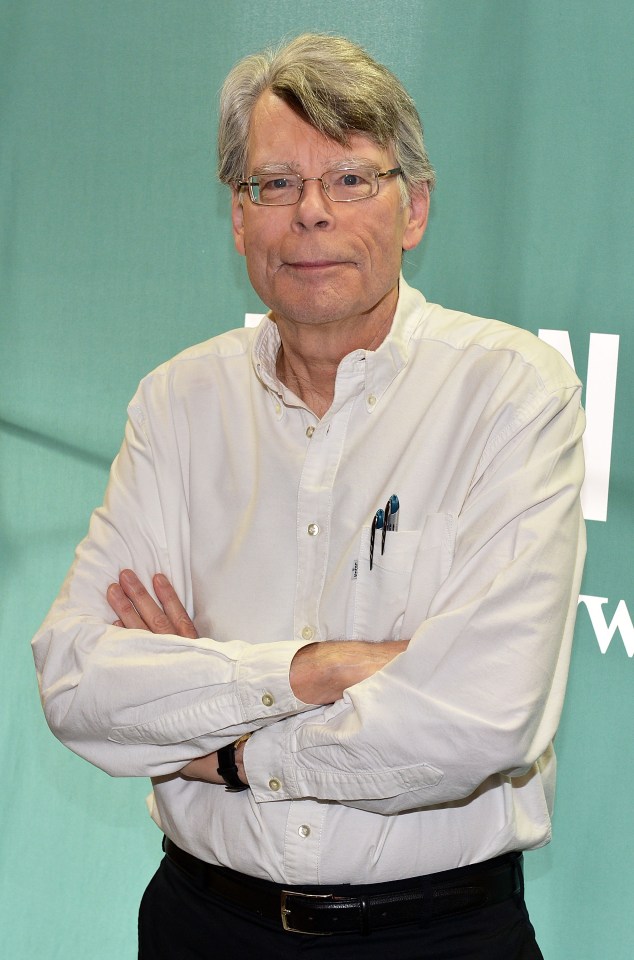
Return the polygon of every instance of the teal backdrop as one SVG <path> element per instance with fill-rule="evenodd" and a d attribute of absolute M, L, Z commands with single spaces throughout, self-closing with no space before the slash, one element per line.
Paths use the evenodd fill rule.
<path fill-rule="evenodd" d="M 102 500 L 109 465 L 121 440 L 127 402 L 143 374 L 185 346 L 244 323 L 244 315 L 261 309 L 231 242 L 227 192 L 214 181 L 216 91 L 234 60 L 282 36 L 309 30 L 344 32 L 399 74 L 419 105 L 438 180 L 427 237 L 405 260 L 405 276 L 433 300 L 474 313 L 494 316 L 569 344 L 580 377 L 593 370 L 588 468 L 599 477 L 588 511 L 606 518 L 588 520 L 589 550 L 567 701 L 557 744 L 560 769 L 553 844 L 527 856 L 527 897 L 546 960 L 629 960 L 632 956 L 632 818 L 633 492 L 634 464 L 631 433 L 634 381 L 632 231 L 632 47 L 634 8 L 630 0 L 318 0 L 268 0 L 267 4 L 206 0 L 1 0 L 0 53 L 1 578 L 0 947 L 5 958 L 131 960 L 136 954 L 136 910 L 142 891 L 159 858 L 160 835 L 144 811 L 145 781 L 111 779 L 64 749 L 48 732 L 40 708 L 28 642 L 56 593 L 93 508 Z"/>

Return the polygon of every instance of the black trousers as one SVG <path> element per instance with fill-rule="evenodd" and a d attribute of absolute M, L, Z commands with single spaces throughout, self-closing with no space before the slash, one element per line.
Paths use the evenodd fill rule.
<path fill-rule="evenodd" d="M 211 960 L 218 957 L 265 960 L 294 960 L 305 957 L 333 960 L 543 960 L 521 894 L 500 903 L 448 917 L 373 932 L 367 936 L 352 934 L 316 936 L 286 932 L 279 925 L 263 920 L 209 892 L 202 884 L 165 857 L 145 892 L 139 914 L 139 960 Z"/>

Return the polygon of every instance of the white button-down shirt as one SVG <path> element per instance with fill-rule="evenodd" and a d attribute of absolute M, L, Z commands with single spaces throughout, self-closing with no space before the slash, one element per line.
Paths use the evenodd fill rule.
<path fill-rule="evenodd" d="M 582 477 L 580 386 L 574 374 L 557 353 L 523 330 L 433 306 L 403 282 L 391 333 L 376 351 L 355 350 L 340 363 L 332 406 L 321 421 L 276 378 L 279 332 L 268 318 L 255 330 L 236 330 L 186 351 L 145 378 L 130 406 L 126 440 L 114 464 L 104 506 L 96 511 L 64 587 L 33 644 L 44 704 L 51 728 L 70 748 L 114 775 L 153 776 L 152 816 L 178 845 L 207 861 L 286 883 L 381 882 L 441 870 L 548 842 L 555 770 L 552 742 L 562 706 L 584 549 L 579 493 Z M 331 706 L 315 707 L 297 701 L 288 683 L 289 666 L 295 652 L 308 642 L 348 638 L 376 641 L 411 637 L 409 649 Z M 157 570 L 167 574 L 195 621 L 200 640 L 116 628 L 104 594 L 124 566 L 134 568 L 147 585 Z M 244 757 L 251 790 L 233 795 L 220 786 L 179 778 L 177 772 L 189 759 L 214 750 L 251 730 Z M 398 530 L 376 537 L 372 570 L 369 561 L 372 518 L 393 493 L 400 499 Z"/>

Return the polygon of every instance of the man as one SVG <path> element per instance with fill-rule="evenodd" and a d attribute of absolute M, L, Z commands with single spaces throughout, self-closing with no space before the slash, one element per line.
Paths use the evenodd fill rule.
<path fill-rule="evenodd" d="M 517 959 L 541 957 L 523 902 L 520 851 L 548 843 L 555 771 L 552 741 L 561 711 L 584 548 L 579 492 L 583 474 L 578 380 L 558 355 L 526 332 L 431 305 L 400 276 L 401 256 L 424 236 L 433 177 L 414 104 L 394 76 L 346 39 L 307 35 L 274 53 L 248 58 L 233 69 L 223 89 L 219 137 L 220 178 L 231 187 L 233 233 L 255 289 L 271 311 L 256 331 L 236 330 L 187 351 L 146 378 L 131 405 L 126 440 L 114 465 L 105 502 L 34 645 L 45 711 L 53 731 L 71 748 L 113 775 L 152 776 L 151 814 L 165 834 L 166 857 L 143 899 L 140 921 L 141 957 L 204 957 L 230 949 L 239 956 L 294 957 L 302 951 L 345 957 Z"/>

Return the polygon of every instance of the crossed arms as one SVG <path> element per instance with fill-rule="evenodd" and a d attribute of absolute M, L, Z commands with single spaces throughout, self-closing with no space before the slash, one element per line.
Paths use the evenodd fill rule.
<path fill-rule="evenodd" d="M 306 703 L 324 705 L 333 703 L 343 697 L 344 690 L 374 674 L 406 648 L 408 640 L 373 643 L 349 641 L 313 643 L 299 649 L 291 661 L 290 672 L 290 686 L 296 698 Z M 155 634 L 171 634 L 195 640 L 199 638 L 195 626 L 170 583 L 162 573 L 153 576 L 153 586 L 159 603 L 155 601 L 132 570 L 123 570 L 117 583 L 110 585 L 107 592 L 107 598 L 118 618 L 113 625 L 130 629 L 147 630 Z M 217 771 L 217 753 L 215 751 L 185 764 L 179 775 L 218 784 L 224 783 Z M 236 749 L 236 763 L 240 779 L 245 783 L 249 780 L 243 764 L 244 742 Z"/>
<path fill-rule="evenodd" d="M 315 797 L 387 813 L 466 798 L 490 776 L 524 774 L 550 745 L 561 711 L 584 548 L 578 493 L 583 474 L 579 388 L 573 380 L 553 391 L 534 381 L 516 400 L 527 367 L 521 360 L 509 368 L 510 383 L 496 380 L 492 420 L 473 415 L 468 429 L 484 431 L 482 442 L 467 448 L 474 461 L 465 465 L 463 448 L 428 421 L 424 443 L 402 448 L 416 463 L 398 482 L 429 486 L 429 496 L 418 495 L 428 513 L 405 535 L 415 548 L 404 594 L 405 617 L 396 634 L 411 639 L 368 644 L 359 640 L 312 643 L 303 638 L 291 614 L 296 573 L 293 549 L 278 552 L 270 570 L 262 571 L 267 549 L 235 551 L 255 527 L 241 527 L 243 512 L 259 482 L 241 437 L 230 436 L 222 456 L 208 454 L 209 417 L 223 414 L 223 405 L 206 400 L 199 425 L 190 423 L 190 404 L 172 400 L 177 387 L 160 373 L 131 406 L 126 441 L 114 465 L 104 508 L 97 511 L 66 584 L 33 644 L 43 701 L 50 727 L 73 750 L 114 775 L 151 776 L 176 775 L 246 733 L 254 733 L 245 748 L 245 765 L 255 802 Z M 197 636 L 161 580 L 152 583 L 159 605 L 153 609 L 135 584 L 110 599 L 125 629 L 115 625 L 105 591 L 128 568 L 149 588 L 156 571 L 163 571 L 191 619 L 196 611 Z M 235 514 L 200 530 L 212 510 L 210 491 L 227 489 L 227 470 L 232 483 L 241 485 Z M 283 505 L 297 502 L 297 476 L 279 466 L 275 494 Z M 386 611 L 366 580 L 364 627 Z M 356 589 L 345 570 L 335 585 L 344 599 Z M 339 616 L 325 637 L 346 637 L 345 617 Z M 255 435 L 258 425 L 246 412 L 240 422 Z M 200 389 L 189 359 L 186 379 Z M 274 776 L 282 786 L 273 796 L 268 786 Z M 438 470 L 428 468 L 431 447 Z M 132 598 L 136 614 L 124 606 Z M 209 771 L 191 767 L 187 775 Z M 452 473 L 444 464 L 453 455 Z"/>

